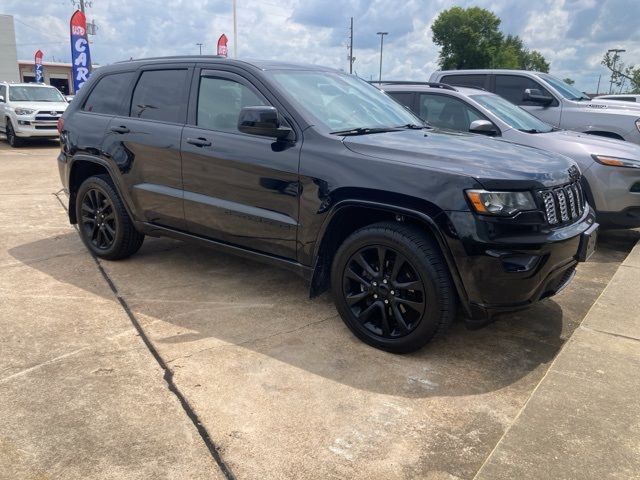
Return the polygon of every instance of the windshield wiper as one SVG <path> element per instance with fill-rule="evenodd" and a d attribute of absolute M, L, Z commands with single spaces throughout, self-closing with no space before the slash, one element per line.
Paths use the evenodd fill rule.
<path fill-rule="evenodd" d="M 414 129 L 419 130 L 425 128 L 431 128 L 431 126 L 425 122 L 426 123 L 421 125 L 417 124 L 411 124 L 411 123 L 403 125 L 396 127 L 399 128 Z"/>
<path fill-rule="evenodd" d="M 399 127 L 359 127 L 345 130 L 330 132 L 331 134 L 336 135 L 350 136 L 357 135 L 364 135 L 368 134 L 381 133 L 395 131 L 399 131 Z"/>
<path fill-rule="evenodd" d="M 535 129 L 517 129 L 520 131 L 526 133 L 535 134 L 539 133 L 543 133 L 542 131 Z"/>

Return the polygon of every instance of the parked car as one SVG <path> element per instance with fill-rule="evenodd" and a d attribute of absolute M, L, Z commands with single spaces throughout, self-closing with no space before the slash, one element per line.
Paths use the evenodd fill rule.
<path fill-rule="evenodd" d="M 0 82 L 0 131 L 5 133 L 8 143 L 13 147 L 19 147 L 27 138 L 58 138 L 58 132 L 56 128 L 57 122 L 65 110 L 68 104 L 60 92 L 54 87 L 42 84 L 28 83 L 16 83 Z"/>
<path fill-rule="evenodd" d="M 629 103 L 591 100 L 587 95 L 557 78 L 546 73 L 516 70 L 460 70 L 456 71 L 438 71 L 431 75 L 430 81 L 445 83 L 455 86 L 469 86 L 481 88 L 501 96 L 526 110 L 543 121 L 556 127 L 574 131 L 624 140 L 640 144 L 640 106 Z"/>
<path fill-rule="evenodd" d="M 61 180 L 69 198 L 69 214 L 87 248 L 98 257 L 111 260 L 125 258 L 140 249 L 145 235 L 164 236 L 196 242 L 289 268 L 309 281 L 312 297 L 331 287 L 337 310 L 352 332 L 370 345 L 397 353 L 415 350 L 448 327 L 459 304 L 470 319 L 485 321 L 490 314 L 522 308 L 556 293 L 570 282 L 578 262 L 586 260 L 594 250 L 598 225 L 581 189 L 579 168 L 567 157 L 475 135 L 441 132 L 425 128 L 422 121 L 385 94 L 359 78 L 326 68 L 264 61 L 247 62 L 216 57 L 197 56 L 130 61 L 103 67 L 86 83 L 60 120 L 61 152 L 58 157 Z"/>
<path fill-rule="evenodd" d="M 597 220 L 602 226 L 632 228 L 640 227 L 640 146 L 633 143 L 559 129 L 552 127 L 498 95 L 471 87 L 454 87 L 436 83 L 408 84 L 402 82 L 394 84 L 384 84 L 379 87 L 434 127 L 451 130 L 476 133 L 505 139 L 520 144 L 543 149 L 568 156 L 577 162 L 583 174 L 583 186 L 589 203 L 597 212 Z"/>
<path fill-rule="evenodd" d="M 636 103 L 640 103 L 640 95 L 628 94 L 613 94 L 609 95 L 599 95 L 595 97 L 595 100 L 603 100 L 622 101 Z"/>

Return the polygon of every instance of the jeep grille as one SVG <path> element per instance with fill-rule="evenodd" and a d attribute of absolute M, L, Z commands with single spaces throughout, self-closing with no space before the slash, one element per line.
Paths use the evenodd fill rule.
<path fill-rule="evenodd" d="M 585 201 L 583 191 L 579 181 L 576 181 L 566 185 L 538 191 L 543 204 L 547 221 L 551 225 L 556 226 L 573 222 L 582 216 L 585 208 Z"/>

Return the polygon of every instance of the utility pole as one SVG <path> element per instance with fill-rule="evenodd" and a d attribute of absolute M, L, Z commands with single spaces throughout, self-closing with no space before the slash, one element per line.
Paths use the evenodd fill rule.
<path fill-rule="evenodd" d="M 203 43 L 196 43 L 196 44 L 199 48 L 199 55 L 202 55 L 202 49 Z"/>
<path fill-rule="evenodd" d="M 378 35 L 380 35 L 380 56 L 379 77 L 379 83 L 381 83 L 382 75 L 382 66 L 383 46 L 383 40 L 385 35 L 388 35 L 388 32 L 377 32 Z"/>
<path fill-rule="evenodd" d="M 609 53 L 614 53 L 613 60 L 612 70 L 611 74 L 610 83 L 609 95 L 610 93 L 611 95 L 613 87 L 614 77 L 617 78 L 617 71 L 616 73 L 615 68 L 619 55 L 617 54 L 622 53 L 627 51 L 624 49 L 610 49 L 606 52 Z"/>
<path fill-rule="evenodd" d="M 234 58 L 237 58 L 237 17 L 236 0 L 233 0 L 233 31 L 234 39 L 233 44 L 234 54 Z"/>
<path fill-rule="evenodd" d="M 349 73 L 352 74 L 353 72 L 353 63 L 355 59 L 354 60 L 353 53 L 353 17 L 351 17 L 350 20 L 350 35 L 349 56 Z"/>

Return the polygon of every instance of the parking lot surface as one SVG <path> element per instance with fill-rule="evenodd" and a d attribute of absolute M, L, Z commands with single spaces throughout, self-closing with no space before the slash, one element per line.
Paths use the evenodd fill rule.
<path fill-rule="evenodd" d="M 0 141 L 0 326 L 5 333 L 0 342 L 0 478 L 27 478 L 222 478 L 224 474 L 242 479 L 317 478 L 391 479 L 400 478 L 472 478 L 508 429 L 560 350 L 640 236 L 637 231 L 614 231 L 601 234 L 599 250 L 589 262 L 580 266 L 573 284 L 557 296 L 523 312 L 503 316 L 483 329 L 469 331 L 459 319 L 447 335 L 414 354 L 399 356 L 372 349 L 355 339 L 339 319 L 328 294 L 310 301 L 305 283 L 286 271 L 166 239 L 147 238 L 139 254 L 120 262 L 94 261 L 66 217 L 57 168 L 55 143 L 42 143 L 14 151 Z M 158 360 L 167 366 L 177 391 L 171 391 Z M 202 437 L 216 445 L 212 452 Z M 141 324 L 143 337 L 132 322 Z"/>

